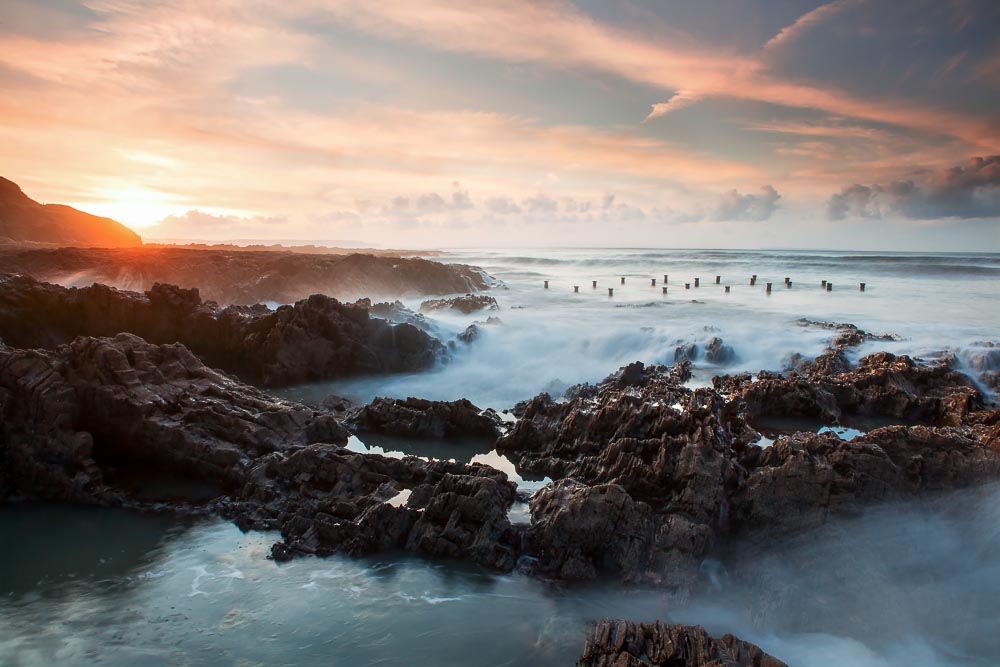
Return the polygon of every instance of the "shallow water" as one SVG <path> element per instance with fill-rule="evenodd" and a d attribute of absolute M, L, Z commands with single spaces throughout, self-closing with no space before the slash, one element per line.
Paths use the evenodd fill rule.
<path fill-rule="evenodd" d="M 573 383 L 598 381 L 627 362 L 672 363 L 678 343 L 704 343 L 716 335 L 734 348 L 736 360 L 719 367 L 697 360 L 695 384 L 705 384 L 718 372 L 780 370 L 792 352 L 815 357 L 834 334 L 821 328 L 799 326 L 798 318 L 852 323 L 873 333 L 897 333 L 903 340 L 865 343 L 858 355 L 880 350 L 923 356 L 949 349 L 967 357 L 975 352 L 977 342 L 1000 339 L 1000 309 L 991 307 L 1000 291 L 1000 254 L 906 254 L 802 251 L 724 251 L 596 249 L 516 250 L 508 251 L 452 251 L 438 260 L 477 264 L 507 286 L 492 291 L 501 311 L 468 315 L 433 314 L 438 336 L 448 341 L 474 321 L 498 315 L 504 324 L 483 327 L 483 336 L 470 347 L 460 344 L 450 363 L 431 373 L 358 379 L 293 388 L 283 394 L 311 402 L 333 392 L 363 403 L 378 395 L 447 399 L 468 398 L 481 407 L 506 408 L 543 390 L 558 394 Z M 661 292 L 663 274 L 669 274 L 668 295 Z M 820 288 L 822 279 L 834 283 L 831 293 Z M 421 299 L 403 299 L 408 306 L 417 310 Z M 750 275 L 758 274 L 757 285 L 749 286 Z M 764 291 L 766 282 L 774 284 L 770 296 Z M 792 288 L 784 288 L 784 277 L 792 279 Z M 866 282 L 866 292 L 859 291 L 859 282 Z M 692 286 L 698 276 L 702 286 Z"/>
<path fill-rule="evenodd" d="M 597 586 L 558 587 L 520 575 L 497 575 L 458 563 L 425 561 L 398 554 L 373 559 L 307 558 L 280 565 L 264 557 L 276 534 L 246 533 L 219 519 L 190 523 L 115 510 L 49 505 L 0 506 L 0 532 L 15 537 L 0 553 L 0 664 L 21 666 L 76 665 L 572 665 L 581 651 L 585 624 L 605 616 L 704 624 L 713 633 L 734 632 L 796 666 L 927 667 L 994 665 L 1000 646 L 1000 566 L 994 556 L 1000 548 L 1000 490 L 990 487 L 919 507 L 882 509 L 856 521 L 838 523 L 784 545 L 751 545 L 704 565 L 710 589 L 685 605 L 657 591 Z"/>

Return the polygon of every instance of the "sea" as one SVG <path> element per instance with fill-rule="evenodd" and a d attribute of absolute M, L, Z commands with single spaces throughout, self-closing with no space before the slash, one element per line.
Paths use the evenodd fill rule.
<path fill-rule="evenodd" d="M 997 665 L 1000 638 L 1000 486 L 987 486 L 903 506 L 886 506 L 782 542 L 746 545 L 704 564 L 705 590 L 682 598 L 658 590 L 598 584 L 564 585 L 516 573 L 499 575 L 470 565 L 391 553 L 372 558 L 303 558 L 280 564 L 266 558 L 276 533 L 245 532 L 219 519 L 187 520 L 108 509 L 45 504 L 0 505 L 0 666 L 247 666 L 262 665 L 431 666 L 573 665 L 583 649 L 587 625 L 603 617 L 701 624 L 714 634 L 732 632 L 794 666 L 925 667 Z M 502 411 L 545 390 L 556 398 L 572 384 L 598 381 L 630 361 L 672 364 L 678 348 L 719 338 L 733 350 L 730 358 L 713 364 L 696 353 L 692 386 L 710 384 L 713 374 L 784 369 L 793 354 L 815 356 L 828 344 L 832 331 L 807 322 L 851 323 L 873 334 L 894 334 L 891 340 L 870 341 L 851 354 L 858 356 L 881 350 L 932 358 L 951 353 L 961 369 L 981 366 L 989 343 L 1000 341 L 1000 254 L 936 254 L 794 251 L 598 249 L 447 250 L 437 260 L 480 266 L 495 282 L 496 312 L 427 314 L 432 333 L 455 344 L 446 361 L 424 373 L 356 379 L 288 388 L 280 395 L 313 403 L 332 393 L 362 403 L 378 395 L 468 400 Z M 484 441 L 442 442 L 389 438 L 351 438 L 352 449 L 490 462 L 528 488 L 532 486 Z M 468 345 L 455 338 L 474 322 L 480 322 L 480 337 Z M 422 298 L 401 299 L 416 312 Z"/>

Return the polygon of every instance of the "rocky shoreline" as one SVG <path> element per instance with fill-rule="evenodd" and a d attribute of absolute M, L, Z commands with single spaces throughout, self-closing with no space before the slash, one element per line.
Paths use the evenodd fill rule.
<path fill-rule="evenodd" d="M 477 267 L 443 263 L 422 258 L 365 254 L 308 254 L 286 250 L 240 250 L 170 246 L 144 246 L 128 248 L 39 248 L 17 245 L 0 245 L 0 264 L 5 272 L 25 274 L 40 280 L 72 287 L 97 283 L 140 292 L 148 291 L 157 283 L 169 283 L 185 288 L 197 288 L 205 299 L 223 304 L 292 303 L 316 294 L 352 301 L 363 297 L 436 296 L 480 291 L 492 286 L 492 279 Z"/>
<path fill-rule="evenodd" d="M 3 276 L 0 286 L 0 416 L 0 496 L 7 500 L 44 499 L 194 515 L 219 514 L 245 529 L 279 529 L 271 554 L 276 559 L 343 553 L 358 556 L 400 549 L 431 558 L 458 558 L 501 572 L 516 570 L 559 581 L 602 580 L 658 586 L 683 598 L 703 583 L 702 564 L 731 543 L 806 531 L 881 503 L 909 500 L 1000 479 L 1000 413 L 946 357 L 925 361 L 880 352 L 851 363 L 848 352 L 872 336 L 847 325 L 830 325 L 835 334 L 828 350 L 814 360 L 795 359 L 787 372 L 718 376 L 711 387 L 687 388 L 691 362 L 685 358 L 671 367 L 630 364 L 596 385 L 575 386 L 559 399 L 543 394 L 515 406 L 513 425 L 465 401 L 379 399 L 359 408 L 307 406 L 275 398 L 237 379 L 236 375 L 264 385 L 300 382 L 341 372 L 375 372 L 433 360 L 443 346 L 419 327 L 370 318 L 371 303 L 344 304 L 319 294 L 277 311 L 203 303 L 197 291 L 157 285 L 142 295 L 100 286 L 69 290 L 18 276 Z M 710 639 L 701 629 L 607 621 L 597 626 L 583 655 L 582 665 L 783 665 L 735 638 Z M 348 444 L 352 430 L 420 437 L 486 436 L 522 473 L 554 480 L 527 498 L 530 523 L 511 522 L 510 509 L 520 499 L 516 483 L 489 465 L 354 451 Z M 870 430 L 844 441 L 829 426 L 870 423 Z"/>

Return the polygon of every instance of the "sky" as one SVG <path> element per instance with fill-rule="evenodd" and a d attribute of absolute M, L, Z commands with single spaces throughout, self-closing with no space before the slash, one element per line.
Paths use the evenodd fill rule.
<path fill-rule="evenodd" d="M 1 0 L 0 5 L 0 174 L 15 181 L 33 198 L 116 218 L 146 238 L 310 240 L 385 247 L 562 246 L 761 247 L 1000 251 L 1000 1 L 947 0 L 724 1 L 564 0 L 377 0 L 161 0 Z"/>

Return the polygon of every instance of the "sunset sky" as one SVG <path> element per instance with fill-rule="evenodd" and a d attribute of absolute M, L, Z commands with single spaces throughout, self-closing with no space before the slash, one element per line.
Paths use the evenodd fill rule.
<path fill-rule="evenodd" d="M 267 1 L 1 0 L 0 16 L 0 174 L 19 183 L 30 197 L 117 218 L 148 238 L 321 240 L 399 247 L 514 245 L 885 248 L 1000 251 L 1000 156 L 1000 119 L 1000 2 L 835 0 L 827 3 L 781 0 L 684 2 L 631 0 L 505 2 L 280 0 Z"/>

